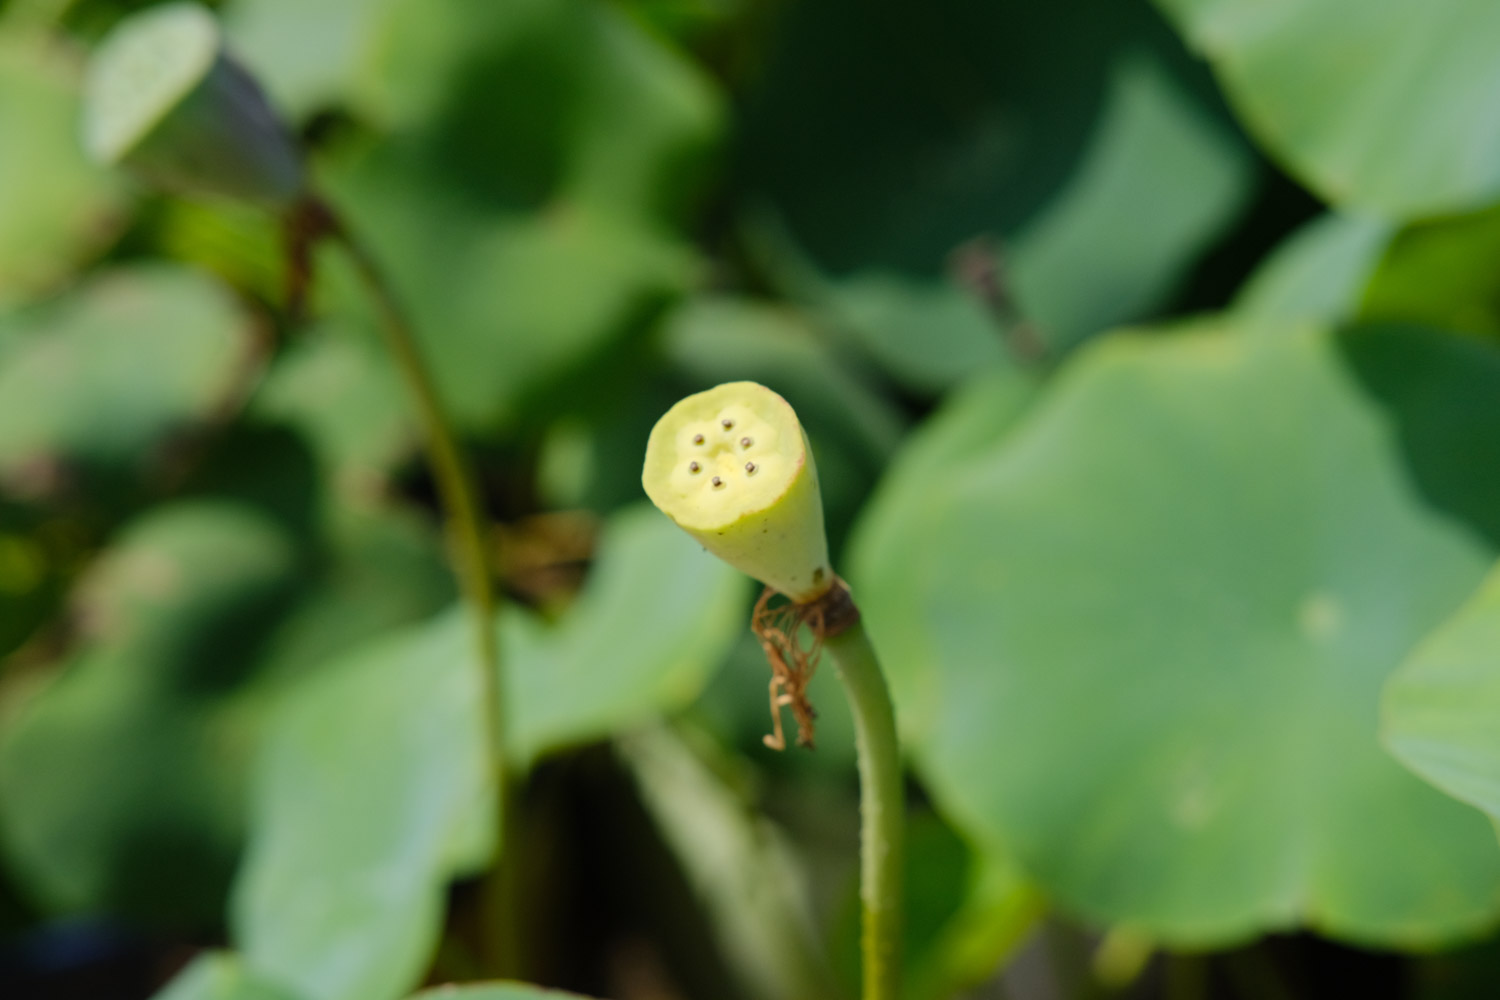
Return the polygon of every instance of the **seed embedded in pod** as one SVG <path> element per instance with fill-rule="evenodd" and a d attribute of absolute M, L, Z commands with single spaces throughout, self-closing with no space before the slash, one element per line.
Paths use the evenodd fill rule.
<path fill-rule="evenodd" d="M 692 461 L 689 465 L 689 472 L 695 474 L 701 471 L 701 467 L 700 463 L 696 461 Z"/>
<path fill-rule="evenodd" d="M 740 439 L 740 446 L 747 449 L 753 445 L 753 440 L 747 436 Z"/>
<path fill-rule="evenodd" d="M 714 488 L 719 488 L 723 486 L 723 481 L 721 477 L 715 476 L 712 480 L 712 484 Z"/>
<path fill-rule="evenodd" d="M 731 429 L 734 425 L 734 420 L 726 418 L 721 421 L 721 424 L 724 429 L 727 430 Z"/>
<path fill-rule="evenodd" d="M 745 466 L 745 472 L 749 475 L 753 475 L 756 471 L 756 465 L 752 462 L 747 462 Z"/>
<path fill-rule="evenodd" d="M 693 443 L 699 445 L 703 444 L 705 440 L 704 435 L 700 434 L 696 434 L 693 439 Z"/>

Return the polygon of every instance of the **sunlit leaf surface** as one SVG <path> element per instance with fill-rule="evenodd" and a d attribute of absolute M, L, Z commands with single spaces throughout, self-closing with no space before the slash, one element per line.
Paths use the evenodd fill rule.
<path fill-rule="evenodd" d="M 1500 819 L 1500 735 L 1493 724 L 1500 701 L 1500 645 L 1500 580 L 1493 572 L 1481 590 L 1452 617 L 1429 635 L 1387 683 L 1384 702 L 1384 735 L 1386 744 L 1400 761 L 1450 794 L 1481 809 L 1493 819 Z"/>
<path fill-rule="evenodd" d="M 440 930 L 445 887 L 451 877 L 483 868 L 492 853 L 495 810 L 482 753 L 480 676 L 473 660 L 471 625 L 462 608 L 349 653 L 285 697 L 260 760 L 249 855 L 236 889 L 235 934 L 252 970 L 310 1000 L 374 1000 L 397 997 L 420 978 Z M 740 625 L 744 582 L 653 509 L 635 508 L 611 521 L 588 585 L 555 626 L 513 607 L 503 614 L 499 629 L 507 681 L 507 717 L 514 762 L 521 766 L 547 751 L 601 737 L 692 699 Z"/>
<path fill-rule="evenodd" d="M 1252 132 L 1318 193 L 1339 206 L 1365 210 L 1396 220 L 1479 207 L 1500 197 L 1500 135 L 1492 126 L 1494 105 L 1500 98 L 1500 72 L 1493 55 L 1500 42 L 1500 6 L 1481 0 L 1158 0 L 1197 50 L 1213 63 L 1227 92 Z"/>
<path fill-rule="evenodd" d="M 79 55 L 60 38 L 42 31 L 0 24 L 0 148 L 6 151 L 0 158 L 0 307 L 10 306 L 53 289 L 116 236 L 126 220 L 127 210 L 120 180 L 86 161 L 77 136 Z"/>
<path fill-rule="evenodd" d="M 1467 421 L 1461 409 L 1433 410 L 1391 390 L 1417 365 L 1429 374 L 1427 391 L 1472 400 L 1472 384 L 1500 385 L 1500 359 L 1420 332 L 1358 332 L 1340 341 L 1309 327 L 1257 338 L 1209 324 L 1205 329 L 1112 338 L 1068 369 L 1053 392 L 996 444 L 953 460 L 913 459 L 927 488 L 904 482 L 866 537 L 878 542 L 900 524 L 902 545 L 865 549 L 855 581 L 875 607 L 904 606 L 907 635 L 886 647 L 898 690 L 922 691 L 912 723 L 923 772 L 960 824 L 1006 843 L 1060 903 L 1095 920 L 1128 923 L 1173 942 L 1207 944 L 1305 923 L 1354 940 L 1411 945 L 1472 933 L 1500 913 L 1500 857 L 1482 820 L 1397 768 L 1376 743 L 1379 686 L 1405 653 L 1477 584 L 1494 549 L 1456 519 L 1494 482 L 1457 474 L 1477 452 L 1455 443 Z"/>
<path fill-rule="evenodd" d="M 76 474 L 85 477 L 141 471 L 172 431 L 184 431 L 208 417 L 234 387 L 237 372 L 252 363 L 250 322 L 225 289 L 206 276 L 174 265 L 159 263 L 110 269 L 60 299 L 0 318 L 0 491 L 24 497 L 42 495 L 66 486 Z"/>

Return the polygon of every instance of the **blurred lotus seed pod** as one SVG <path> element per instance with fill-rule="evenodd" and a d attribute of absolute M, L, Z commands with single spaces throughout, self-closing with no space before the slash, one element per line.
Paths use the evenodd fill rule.
<path fill-rule="evenodd" d="M 168 3 L 127 17 L 101 42 L 90 63 L 86 79 L 83 129 L 85 146 L 92 157 L 104 163 L 122 165 L 150 183 L 179 193 L 215 195 L 283 208 L 297 199 L 303 188 L 304 172 L 298 149 L 253 77 L 227 53 L 216 17 L 195 3 Z"/>
<path fill-rule="evenodd" d="M 733 382 L 681 399 L 656 423 L 648 441 L 642 480 L 646 493 L 658 508 L 719 558 L 800 603 L 813 600 L 828 592 L 836 579 L 829 565 L 820 490 L 815 463 L 804 431 L 792 407 L 778 394 L 755 382 Z"/>

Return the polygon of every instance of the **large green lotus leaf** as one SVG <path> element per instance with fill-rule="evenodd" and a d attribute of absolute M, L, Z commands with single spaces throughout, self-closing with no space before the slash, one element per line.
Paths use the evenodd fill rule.
<path fill-rule="evenodd" d="M 267 729 L 258 763 L 247 854 L 236 884 L 231 918 L 248 967 L 257 975 L 309 1000 L 396 998 L 419 979 L 440 933 L 446 881 L 483 863 L 493 829 L 474 819 L 495 814 L 480 737 L 480 685 L 463 619 L 445 618 L 442 627 L 418 626 L 347 654 L 289 692 Z"/>
<path fill-rule="evenodd" d="M 1011 256 L 1011 282 L 1019 311 L 1057 351 L 1112 326 L 1145 317 L 1168 296 L 1183 273 L 1245 207 L 1256 175 L 1243 147 L 1184 92 L 1157 62 L 1126 56 L 1112 68 L 1106 107 L 1075 172 L 1056 198 L 1018 232 Z"/>
<path fill-rule="evenodd" d="M 364 83 L 391 129 L 421 133 L 436 148 L 438 168 L 450 182 L 494 204 L 512 208 L 579 205 L 649 225 L 686 221 L 723 123 L 722 99 L 712 79 L 698 66 L 648 32 L 615 5 L 597 0 L 512 0 L 500 5 L 481 0 L 396 0 Z M 495 100 L 496 95 L 525 95 L 525 99 Z"/>
<path fill-rule="evenodd" d="M 259 760 L 250 849 L 236 886 L 234 916 L 237 939 L 252 970 L 310 1000 L 377 1000 L 397 997 L 420 979 L 441 930 L 445 886 L 452 877 L 482 868 L 492 852 L 494 809 L 482 755 L 479 673 L 474 661 L 470 620 L 461 607 L 427 624 L 393 634 L 344 656 L 285 694 Z M 517 608 L 503 612 L 499 631 L 507 682 L 507 716 L 513 763 L 523 767 L 543 752 L 601 737 L 693 699 L 738 626 L 745 592 L 740 579 L 652 509 L 641 507 L 616 515 L 606 529 L 588 584 L 566 615 L 552 626 Z"/>
<path fill-rule="evenodd" d="M 911 503 L 895 559 L 869 549 L 855 582 L 866 606 L 911 604 L 917 658 L 885 657 L 898 688 L 931 684 L 936 691 L 914 749 L 944 809 L 984 840 L 1000 840 L 1060 903 L 1093 920 L 1129 924 L 1174 945 L 1206 945 L 1305 923 L 1342 938 L 1388 945 L 1428 945 L 1475 932 L 1500 913 L 1500 858 L 1483 818 L 1404 773 L 1377 746 L 1378 688 L 1403 654 L 1475 586 L 1494 552 L 1444 511 L 1465 499 L 1442 474 L 1456 460 L 1436 425 L 1466 419 L 1463 408 L 1429 411 L 1420 434 L 1406 432 L 1425 415 L 1407 399 L 1385 404 L 1377 366 L 1363 361 L 1367 338 L 1395 369 L 1440 373 L 1448 347 L 1432 334 L 1357 335 L 1342 344 L 1313 328 L 1249 338 L 1213 325 L 1159 336 L 1116 336 L 1079 360 L 1007 438 L 934 481 L 929 496 Z M 916 547 L 931 561 L 912 583 L 902 554 Z M 1404 436 L 1397 442 L 1388 424 L 1399 416 Z M 1476 360 L 1497 378 L 1495 357 Z M 1447 389 L 1474 392 L 1459 379 Z"/>
<path fill-rule="evenodd" d="M 170 982 L 154 995 L 153 1000 L 293 1000 L 290 996 L 255 979 L 246 972 L 243 961 L 235 954 L 223 952 L 206 952 L 198 956 Z"/>
<path fill-rule="evenodd" d="M 0 320 L 0 483 L 21 495 L 44 491 L 55 469 L 112 472 L 140 465 L 171 431 L 208 417 L 234 385 L 239 368 L 250 363 L 250 322 L 222 287 L 203 275 L 163 263 L 113 269 L 61 298 Z"/>
<path fill-rule="evenodd" d="M 1500 573 L 1492 573 L 1478 593 L 1453 616 L 1432 632 L 1413 652 L 1386 684 L 1383 706 L 1383 733 L 1386 744 L 1399 760 L 1444 791 L 1483 810 L 1493 819 L 1500 819 L 1500 736 L 1495 731 L 1496 706 L 1500 703 L 1500 645 Z"/>
<path fill-rule="evenodd" d="M 617 514 L 608 522 L 588 584 L 566 615 L 553 626 L 513 608 L 504 616 L 501 636 L 507 661 L 508 735 L 515 757 L 526 762 L 554 750 L 595 740 L 693 701 L 745 623 L 743 602 L 747 592 L 744 577 L 707 553 L 652 507 L 638 504 Z"/>
<path fill-rule="evenodd" d="M 242 819 L 242 765 L 247 749 L 248 706 L 236 693 L 253 665 L 257 647 L 299 582 L 298 560 L 287 534 L 255 510 L 223 502 L 195 501 L 161 507 L 129 527 L 85 579 L 75 608 L 84 641 L 55 677 L 21 707 L 0 744 L 0 831 L 13 873 L 48 910 L 68 913 L 109 911 L 174 922 L 214 919 L 234 863 Z"/>
<path fill-rule="evenodd" d="M 1392 240 L 1395 227 L 1377 218 L 1328 212 L 1297 229 L 1262 262 L 1237 294 L 1233 307 L 1235 314 L 1279 326 L 1309 321 L 1338 325 L 1356 317 L 1363 295 Z"/>
<path fill-rule="evenodd" d="M 54 289 L 77 266 L 102 249 L 121 229 L 126 219 L 126 206 L 117 182 L 106 172 L 86 161 L 78 136 L 78 59 L 59 38 L 9 25 L 0 27 L 0 148 L 10 151 L 0 159 L 0 308 Z"/>
<path fill-rule="evenodd" d="M 904 740 L 921 743 L 939 722 L 939 672 L 925 617 L 926 595 L 939 580 L 941 567 L 934 567 L 926 537 L 912 530 L 915 521 L 930 519 L 929 511 L 946 501 L 946 491 L 935 485 L 953 479 L 975 456 L 989 454 L 1006 437 L 1035 395 L 1035 379 L 1016 371 L 1004 369 L 979 376 L 953 392 L 942 408 L 913 432 L 885 475 L 857 525 L 850 544 L 849 578 L 854 582 L 866 625 L 886 662 Z M 885 571 L 900 566 L 900 588 L 885 585 Z"/>
<path fill-rule="evenodd" d="M 824 285 L 818 298 L 826 300 L 833 319 L 852 333 L 869 356 L 897 383 L 924 396 L 935 396 L 979 371 L 1007 366 L 1012 359 L 1006 348 L 1007 325 L 987 306 L 977 290 L 964 287 L 956 279 L 938 280 L 873 270 Z"/>
<path fill-rule="evenodd" d="M 1165 59 L 1133 51 L 1103 55 L 1102 104 L 1085 142 L 1071 161 L 1053 168 L 1067 176 L 1064 184 L 1015 218 L 986 218 L 978 203 L 1009 193 L 977 187 L 969 193 L 977 210 L 952 231 L 951 242 L 922 266 L 863 255 L 851 258 L 847 273 L 835 278 L 820 274 L 818 261 L 800 258 L 788 245 L 806 229 L 795 209 L 787 211 L 787 232 L 770 231 L 768 248 L 790 284 L 802 284 L 801 295 L 826 304 L 894 378 L 920 392 L 935 393 L 964 379 L 978 368 L 1005 361 L 1005 336 L 1037 338 L 1059 352 L 1110 326 L 1146 317 L 1169 296 L 1186 270 L 1242 209 L 1255 179 L 1252 162 L 1241 142 L 1167 69 Z M 949 272 L 992 271 L 992 276 L 964 278 L 969 288 L 929 272 L 959 243 L 983 233 L 1006 240 L 998 253 L 982 243 L 969 246 L 964 263 L 948 260 Z M 1009 136 L 1012 157 L 1023 162 L 1043 133 L 1037 137 Z M 985 300 L 1005 288 L 1014 304 L 999 314 Z M 1004 87 L 995 95 L 997 119 L 1022 111 L 1008 106 Z M 1027 320 L 1032 332 L 1007 331 L 1015 310 Z M 891 224 L 908 224 L 930 217 L 915 211 Z M 884 195 L 883 205 L 907 196 L 903 187 Z M 819 257 L 815 238 L 809 245 L 812 257 Z"/>
<path fill-rule="evenodd" d="M 980 233 L 1012 237 L 1071 183 L 1105 116 L 1125 110 L 1109 96 L 1125 57 L 1171 68 L 1171 78 L 1203 92 L 1211 89 L 1155 10 L 1140 0 L 1080 0 L 1028 5 L 971 4 L 960 0 L 943 0 L 926 8 L 919 24 L 898 0 L 813 0 L 782 11 L 763 66 L 745 100 L 744 123 L 736 158 L 743 187 L 781 213 L 793 236 L 821 266 L 842 277 L 866 268 L 934 276 L 954 248 Z M 1155 112 L 1169 115 L 1180 106 L 1180 98 Z M 1157 201 L 1157 212 L 1174 211 L 1166 200 Z M 1118 219 L 1119 206 L 1104 206 Z"/>
<path fill-rule="evenodd" d="M 1491 126 L 1493 106 L 1500 97 L 1500 69 L 1492 55 L 1500 43 L 1500 6 L 1481 0 L 1157 0 L 1197 50 L 1210 60 L 1246 123 L 1279 158 L 1323 196 L 1339 206 L 1366 210 L 1394 220 L 1479 207 L 1500 197 L 1500 137 Z"/>

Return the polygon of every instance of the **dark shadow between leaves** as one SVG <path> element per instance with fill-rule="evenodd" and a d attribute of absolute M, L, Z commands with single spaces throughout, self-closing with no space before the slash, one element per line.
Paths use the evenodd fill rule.
<path fill-rule="evenodd" d="M 1343 333 L 1337 342 L 1352 375 L 1389 415 L 1413 484 L 1427 502 L 1464 522 L 1494 546 L 1500 547 L 1500 424 L 1493 419 L 1500 402 L 1500 350 L 1483 341 L 1410 326 L 1383 325 L 1360 327 Z"/>

